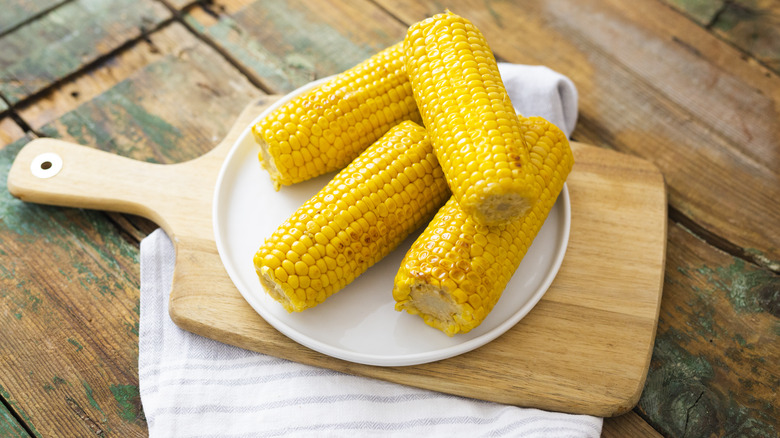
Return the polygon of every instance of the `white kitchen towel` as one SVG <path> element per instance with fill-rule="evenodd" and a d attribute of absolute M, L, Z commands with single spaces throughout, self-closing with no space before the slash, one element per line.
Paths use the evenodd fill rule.
<path fill-rule="evenodd" d="M 601 432 L 602 418 L 549 412 L 458 397 L 304 365 L 227 345 L 179 329 L 168 316 L 168 301 L 175 259 L 173 244 L 163 230 L 156 230 L 141 242 L 141 309 L 139 333 L 139 366 L 140 394 L 151 437 L 274 437 L 413 436 L 436 437 L 466 436 L 485 437 L 599 437 Z M 501 64 L 502 74 L 515 107 L 523 116 L 540 115 L 557 124 L 569 135 L 573 130 L 577 111 L 577 91 L 569 79 L 546 68 Z"/>

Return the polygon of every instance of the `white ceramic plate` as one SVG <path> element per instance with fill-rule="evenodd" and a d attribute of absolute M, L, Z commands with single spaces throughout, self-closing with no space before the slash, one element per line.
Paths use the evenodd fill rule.
<path fill-rule="evenodd" d="M 524 317 L 542 297 L 558 272 L 568 243 L 570 223 L 570 202 L 566 186 L 520 266 L 510 281 L 499 302 L 484 322 L 471 332 L 450 337 L 425 325 L 420 317 L 395 311 L 392 295 L 393 280 L 403 257 L 419 233 L 414 233 L 392 253 L 345 288 L 315 308 L 291 314 L 266 294 L 258 279 L 253 266 L 253 255 L 264 240 L 301 205 L 332 179 L 332 174 L 274 191 L 268 174 L 258 165 L 257 150 L 249 125 L 233 146 L 219 173 L 213 205 L 213 224 L 218 251 L 230 277 L 248 303 L 271 325 L 294 341 L 321 353 L 352 362 L 381 366 L 399 366 L 420 364 L 443 359 L 470 351 L 487 343 L 504 333 Z M 292 96 L 316 85 L 318 81 L 293 92 L 259 115 L 252 125 Z"/>

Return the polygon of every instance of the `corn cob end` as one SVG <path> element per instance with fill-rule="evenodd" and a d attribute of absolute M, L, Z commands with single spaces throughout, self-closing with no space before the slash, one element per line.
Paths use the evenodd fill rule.
<path fill-rule="evenodd" d="M 257 154 L 261 165 L 269 174 L 275 190 L 279 191 L 281 187 L 281 175 L 277 168 L 273 158 L 269 151 L 269 145 L 259 132 L 257 124 L 252 127 L 252 133 L 256 143 L 260 148 L 260 152 Z"/>
<path fill-rule="evenodd" d="M 448 292 L 446 287 L 438 286 L 425 282 L 417 282 L 413 281 L 396 282 L 393 293 L 396 300 L 395 311 L 405 311 L 410 314 L 421 316 L 426 324 L 439 330 L 451 337 L 460 332 L 465 333 L 472 329 L 465 323 L 463 310 L 452 295 Z"/>
<path fill-rule="evenodd" d="M 300 302 L 292 293 L 292 297 L 284 291 L 283 284 L 276 279 L 272 269 L 265 266 L 258 266 L 256 270 L 261 283 L 268 295 L 281 304 L 289 312 L 300 312 L 306 308 L 305 303 Z"/>

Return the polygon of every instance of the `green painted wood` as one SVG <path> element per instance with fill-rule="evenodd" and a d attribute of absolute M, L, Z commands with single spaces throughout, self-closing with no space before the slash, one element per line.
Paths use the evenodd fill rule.
<path fill-rule="evenodd" d="M 16 0 L 5 0 L 3 3 L 3 12 L 0 16 L 0 35 L 7 33 L 11 29 L 20 25 L 31 19 L 70 0 L 38 0 L 34 1 Z"/>
<path fill-rule="evenodd" d="M 250 71 L 273 92 L 288 92 L 315 79 L 344 71 L 384 48 L 402 40 L 405 33 L 405 27 L 394 20 L 388 20 L 384 12 L 374 4 L 366 0 L 347 2 L 320 0 L 311 1 L 257 0 L 246 5 L 240 4 L 223 12 L 215 23 L 213 17 L 197 9 L 185 16 L 185 20 L 220 46 L 234 59 Z"/>
<path fill-rule="evenodd" d="M 49 86 L 113 50 L 170 17 L 170 12 L 160 3 L 153 0 L 75 0 L 56 9 L 0 38 L 0 75 L 4 78 L 0 83 L 0 92 L 10 103 L 15 103 Z"/>
<path fill-rule="evenodd" d="M 712 28 L 716 33 L 757 59 L 776 73 L 780 73 L 780 2 L 773 0 L 738 0 L 727 2 L 722 10 L 711 24 Z"/>
<path fill-rule="evenodd" d="M 2 404 L 0 404 L 0 437 L 17 438 L 28 437 L 30 436 L 9 410 Z"/>
<path fill-rule="evenodd" d="M 68 140 L 85 145 L 94 145 L 102 149 L 140 160 L 164 163 L 184 161 L 201 155 L 209 150 L 221 140 L 237 114 L 252 99 L 260 96 L 260 92 L 244 77 L 215 51 L 192 35 L 180 24 L 174 23 L 161 31 L 180 42 L 179 46 L 156 62 L 152 63 L 100 95 L 40 129 L 44 135 Z"/>
<path fill-rule="evenodd" d="M 213 0 L 204 2 L 196 0 L 166 0 L 166 2 L 172 7 L 178 10 L 182 10 L 193 4 L 197 3 L 210 4 L 214 3 Z"/>
<path fill-rule="evenodd" d="M 666 436 L 688 438 L 718 436 L 741 437 L 762 437 L 777 436 L 780 431 L 780 413 L 777 403 L 777 389 L 780 385 L 780 288 L 780 275 L 725 254 L 706 244 L 680 225 L 672 225 L 669 230 L 664 292 L 651 367 L 639 405 L 642 416 Z"/>
<path fill-rule="evenodd" d="M 27 204 L 13 198 L 3 189 L 0 193 L 0 315 L 10 315 L 0 319 L 0 369 L 5 370 L 0 383 L 7 389 L 7 396 L 41 436 L 144 436 L 148 433 L 140 400 L 137 371 L 139 300 L 138 240 L 144 233 L 136 229 L 137 218 L 106 214 L 101 212 Z M 212 148 L 221 139 L 247 101 L 261 95 L 243 75 L 180 24 L 174 23 L 158 31 L 180 45 L 167 47 L 170 51 L 101 94 L 40 129 L 45 134 L 143 160 L 169 163 L 193 158 Z M 5 187 L 5 179 L 12 159 L 27 139 L 0 149 L 0 186 Z M 110 60 L 102 68 L 112 68 Z"/>
<path fill-rule="evenodd" d="M 726 3 L 726 0 L 662 0 L 680 11 L 698 23 L 705 26 L 709 25 L 723 8 Z"/>
<path fill-rule="evenodd" d="M 780 28 L 779 24 L 780 10 L 780 2 L 773 0 L 663 0 L 667 3 L 700 24 L 712 30 L 716 35 L 733 44 L 768 67 L 776 73 L 780 73 Z"/>
<path fill-rule="evenodd" d="M 138 321 L 139 303 L 138 248 L 123 239 L 122 234 L 103 213 L 26 204 L 12 197 L 5 189 L 0 194 L 0 314 L 8 316 L 0 319 L 0 367 L 3 371 L 1 396 L 9 403 L 36 436 L 72 436 L 100 435 L 110 430 L 125 436 L 141 436 L 145 429 L 142 414 L 130 422 L 120 416 L 124 409 L 109 390 L 110 385 L 137 385 Z M 8 171 L 15 154 L 29 139 L 22 139 L 0 150 L 0 183 L 4 188 Z"/>

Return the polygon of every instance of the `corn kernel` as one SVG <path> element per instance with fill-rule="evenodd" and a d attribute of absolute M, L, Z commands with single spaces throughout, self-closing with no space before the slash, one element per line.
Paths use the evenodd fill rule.
<path fill-rule="evenodd" d="M 410 27 L 404 42 L 406 68 L 420 112 L 453 195 L 462 208 L 479 222 L 493 225 L 507 222 L 526 213 L 540 197 L 542 185 L 534 179 L 532 165 L 525 139 L 519 128 L 519 122 L 500 77 L 495 59 L 481 32 L 466 19 L 448 12 L 420 22 Z"/>
<path fill-rule="evenodd" d="M 423 128 L 409 120 L 395 126 L 339 173 L 316 195 L 304 204 L 267 239 L 255 254 L 254 261 L 261 283 L 269 294 L 289 311 L 300 311 L 315 306 L 342 288 L 390 252 L 413 231 L 423 225 L 451 195 L 443 176 L 432 178 L 439 164 L 419 167 L 428 170 L 422 174 L 410 167 L 421 162 L 436 163 L 432 146 Z M 405 198 L 401 203 L 383 192 L 383 188 L 395 186 Z M 307 227 L 313 215 L 315 223 L 320 216 L 326 218 L 318 233 L 313 234 Z M 431 176 L 433 182 L 411 192 L 404 190 L 426 176 Z M 266 259 L 273 265 L 278 264 L 285 273 L 281 276 L 275 276 L 276 271 L 266 266 Z M 360 190 L 372 180 L 383 181 L 386 177 L 389 183 L 371 184 L 373 191 Z M 402 219 L 387 210 L 403 212 Z M 446 273 L 441 267 L 437 273 L 443 277 Z M 278 261 L 272 254 L 282 255 Z"/>
<path fill-rule="evenodd" d="M 540 131 L 554 140 L 549 142 L 535 141 L 530 146 L 540 146 L 539 154 L 551 171 L 549 183 L 542 192 L 540 200 L 525 215 L 506 224 L 489 226 L 479 223 L 462 209 L 453 195 L 439 211 L 407 253 L 395 278 L 393 294 L 396 301 L 395 309 L 422 316 L 425 323 L 451 336 L 457 333 L 465 333 L 477 327 L 494 307 L 555 202 L 573 165 L 573 159 L 566 136 L 553 125 L 541 118 L 521 118 L 521 130 L 524 136 L 530 130 Z M 540 172 L 543 166 L 536 166 L 534 172 Z M 429 268 L 436 263 L 436 269 Z"/>
<path fill-rule="evenodd" d="M 410 120 L 420 123 L 421 119 L 413 98 L 403 59 L 403 44 L 399 43 L 380 52 L 360 64 L 336 76 L 327 82 L 294 98 L 271 113 L 252 128 L 253 135 L 261 150 L 258 156 L 262 167 L 268 171 L 275 188 L 300 182 L 342 168 L 392 127 L 401 121 Z"/>

